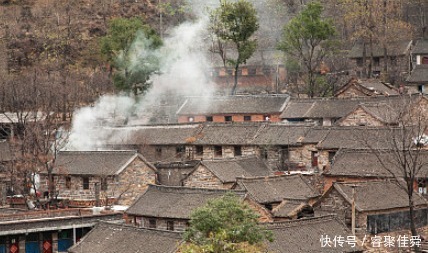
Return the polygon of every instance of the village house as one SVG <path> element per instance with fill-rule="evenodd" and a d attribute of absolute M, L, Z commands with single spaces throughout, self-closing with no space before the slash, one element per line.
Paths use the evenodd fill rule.
<path fill-rule="evenodd" d="M 130 205 L 139 195 L 143 193 L 147 185 L 156 183 L 156 168 L 150 163 L 140 154 L 135 151 L 60 151 L 55 161 L 52 173 L 54 177 L 54 183 L 56 194 L 60 200 L 67 200 L 71 206 L 93 206 L 97 204 L 109 205 L 113 204 Z M 47 192 L 49 183 L 48 174 L 41 173 L 41 181 L 42 191 Z"/>
<path fill-rule="evenodd" d="M 388 181 L 376 181 L 345 183 L 334 183 L 314 205 L 314 211 L 324 213 L 335 213 L 341 221 L 351 228 L 352 218 L 352 202 L 355 201 L 355 222 L 356 232 L 358 235 L 371 234 L 376 234 L 408 229 L 408 213 L 409 207 L 408 196 L 402 185 L 404 182 L 393 180 Z M 415 209 L 415 217 L 416 227 L 426 226 L 428 223 L 427 219 L 428 215 L 428 203 L 422 196 L 415 192 L 413 198 Z"/>
<path fill-rule="evenodd" d="M 138 252 L 175 253 L 182 241 L 182 234 L 177 232 L 169 231 L 165 231 L 143 228 L 138 228 L 129 225 L 104 222 L 100 222 L 79 242 L 68 250 L 69 253 L 74 253 L 89 252 L 93 253 L 122 252 Z"/>
<path fill-rule="evenodd" d="M 409 61 L 409 57 L 412 41 L 405 41 L 391 42 L 387 44 L 387 58 L 385 59 L 384 49 L 382 43 L 373 43 L 371 50 L 369 43 L 356 42 L 350 51 L 348 57 L 352 60 L 354 64 L 353 68 L 358 78 L 365 78 L 364 70 L 368 71 L 368 67 L 372 58 L 371 73 L 368 73 L 370 78 L 372 77 L 379 78 L 383 70 L 385 61 L 387 61 L 388 67 L 388 72 L 389 76 L 388 79 L 398 82 L 404 80 L 408 72 Z"/>
<path fill-rule="evenodd" d="M 191 160 L 189 161 L 165 162 L 158 162 L 153 164 L 157 170 L 157 180 L 160 185 L 171 186 L 183 186 L 183 180 L 199 166 L 201 161 L 195 160 Z"/>
<path fill-rule="evenodd" d="M 4 209 L 0 209 L 0 252 L 8 252 L 12 253 L 25 252 L 42 252 L 46 253 L 59 252 L 66 252 L 74 244 L 87 234 L 92 228 L 96 224 L 100 221 L 118 221 L 122 220 L 123 213 L 112 211 L 104 211 L 98 212 L 88 209 L 73 209 L 51 210 L 45 210 L 23 211 L 10 213 Z"/>
<path fill-rule="evenodd" d="M 231 189 L 236 182 L 236 177 L 246 177 L 265 176 L 272 175 L 273 171 L 260 159 L 254 157 L 252 158 L 231 159 L 223 160 L 203 160 L 182 182 L 183 186 L 190 187 L 208 188 Z"/>
<path fill-rule="evenodd" d="M 398 158 L 394 151 L 389 151 L 387 150 L 379 152 L 376 154 L 371 150 L 341 150 L 334 156 L 332 166 L 322 173 L 324 181 L 324 190 L 326 191 L 332 186 L 334 182 L 360 182 L 386 180 L 401 178 L 402 180 L 403 169 L 396 159 Z M 416 177 L 414 184 L 414 190 L 423 196 L 427 196 L 428 179 L 426 174 L 424 173 L 428 168 L 428 164 L 426 164 L 428 157 L 428 152 L 423 150 L 418 151 L 418 158 L 410 161 L 421 168 L 415 168 Z"/>
<path fill-rule="evenodd" d="M 352 237 L 351 233 L 341 221 L 336 216 L 330 216 L 302 219 L 290 221 L 276 222 L 267 225 L 267 229 L 273 233 L 273 242 L 268 243 L 268 248 L 269 252 L 287 253 L 290 252 L 327 252 L 331 253 L 356 252 L 363 252 L 364 249 L 356 238 Z M 335 244 L 334 243 L 333 239 L 339 236 L 346 238 L 354 238 L 355 240 L 346 241 L 343 245 Z M 325 243 L 321 238 L 329 238 L 331 239 L 330 243 Z"/>
<path fill-rule="evenodd" d="M 309 183 L 310 180 L 299 174 L 294 174 L 292 175 L 270 176 L 264 177 L 238 178 L 234 189 L 245 190 L 250 197 L 260 204 L 264 206 L 269 210 L 273 210 L 275 208 L 285 199 L 289 199 L 300 200 L 309 204 L 313 204 L 320 195 Z"/>
<path fill-rule="evenodd" d="M 343 86 L 335 92 L 334 96 L 338 98 L 345 98 L 362 97 L 379 96 L 383 96 L 398 95 L 399 93 L 398 89 L 391 85 L 387 83 L 376 80 L 363 80 L 352 78 Z"/>
<path fill-rule="evenodd" d="M 407 88 L 412 92 L 418 92 L 424 94 L 428 93 L 427 89 L 428 81 L 428 40 L 422 40 L 424 39 L 416 41 L 415 45 L 412 50 L 411 55 L 411 66 L 412 68 L 410 74 L 406 80 Z"/>
<path fill-rule="evenodd" d="M 218 198 L 229 192 L 233 192 L 243 200 L 250 204 L 261 216 L 260 220 L 266 220 L 270 222 L 271 218 L 268 212 L 253 202 L 245 197 L 245 191 L 235 191 L 220 189 L 194 188 L 153 185 L 149 185 L 145 193 L 126 210 L 128 221 L 138 227 L 150 228 L 175 231 L 183 231 L 188 227 L 191 213 L 196 209 L 206 204 L 208 200 Z"/>
<path fill-rule="evenodd" d="M 274 221 L 280 221 L 297 219 L 314 217 L 314 212 L 312 206 L 307 203 L 307 200 L 288 198 L 284 198 L 281 203 L 271 210 Z"/>
<path fill-rule="evenodd" d="M 278 122 L 280 121 L 279 116 L 284 108 L 289 98 L 289 95 L 240 95 L 238 96 L 199 97 L 189 97 L 183 104 L 177 112 L 179 123 L 198 122 L 258 122 L 267 121 Z"/>

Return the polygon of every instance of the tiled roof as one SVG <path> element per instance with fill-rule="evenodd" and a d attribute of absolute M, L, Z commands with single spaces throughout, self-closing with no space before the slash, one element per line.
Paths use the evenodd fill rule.
<path fill-rule="evenodd" d="M 139 154 L 135 151 L 62 151 L 58 153 L 53 172 L 55 174 L 85 175 L 115 175 L 121 172 L 122 169 L 134 159 L 138 157 L 142 159 L 149 166 L 156 170 L 154 166 L 149 163 Z"/>
<path fill-rule="evenodd" d="M 153 185 L 149 185 L 145 193 L 143 193 L 139 199 L 125 212 L 130 215 L 183 219 L 190 219 L 190 215 L 193 210 L 204 205 L 208 200 L 218 198 L 224 195 L 228 192 L 234 192 L 239 196 L 243 196 L 246 194 L 242 191 L 235 191 L 215 189 L 209 189 L 165 186 Z"/>
<path fill-rule="evenodd" d="M 224 183 L 235 182 L 237 177 L 246 177 L 265 176 L 272 175 L 273 172 L 270 169 L 262 160 L 255 158 L 248 158 L 244 159 L 222 160 L 214 160 L 212 161 L 206 160 L 200 163 L 204 166 L 209 170 Z"/>
<path fill-rule="evenodd" d="M 323 217 L 311 218 L 305 219 L 301 219 L 290 221 L 273 223 L 268 225 L 268 229 L 273 232 L 274 241 L 267 244 L 270 252 L 286 253 L 291 252 L 300 252 L 311 253 L 328 252 L 332 253 L 347 252 L 362 252 L 363 250 L 358 244 L 354 249 L 350 245 L 346 243 L 341 247 L 322 247 L 320 239 L 327 236 L 332 239 L 340 235 L 346 238 L 352 234 L 343 223 L 333 216 L 327 216 Z"/>
<path fill-rule="evenodd" d="M 396 110 L 389 105 L 391 104 L 381 103 L 367 103 L 363 104 L 358 105 L 366 112 L 382 122 L 388 124 L 398 124 L 398 115 Z"/>
<path fill-rule="evenodd" d="M 177 232 L 156 230 L 150 229 L 132 227 L 127 225 L 100 222 L 77 244 L 70 248 L 68 252 L 75 253 L 83 252 L 100 253 L 134 252 L 155 253 L 171 253 L 176 252 L 177 248 L 182 240 L 181 239 L 182 235 Z"/>
<path fill-rule="evenodd" d="M 415 44 L 415 45 L 412 50 L 412 54 L 428 54 L 428 40 L 418 40 Z"/>
<path fill-rule="evenodd" d="M 280 114 L 289 97 L 284 95 L 255 95 L 253 96 L 233 96 L 211 97 L 191 97 L 187 99 L 177 113 L 179 115 L 205 115 L 228 114 L 269 114 L 273 113 Z"/>
<path fill-rule="evenodd" d="M 319 195 L 305 180 L 301 175 L 295 174 L 297 175 L 272 176 L 268 177 L 240 178 L 237 179 L 238 184 L 241 188 L 246 190 L 251 197 L 256 201 L 261 204 L 280 202 L 285 198 L 298 199 L 305 200 L 309 198 L 313 198 L 319 196 Z"/>
<path fill-rule="evenodd" d="M 281 204 L 276 207 L 272 210 L 272 215 L 275 217 L 279 218 L 291 217 L 298 213 L 303 208 L 309 206 L 305 201 L 299 200 L 290 199 L 286 199 L 281 202 Z"/>
<path fill-rule="evenodd" d="M 328 127 L 313 127 L 309 129 L 301 142 L 305 144 L 314 144 L 318 143 L 323 140 L 330 130 L 332 128 Z"/>
<path fill-rule="evenodd" d="M 0 163 L 3 162 L 7 162 L 12 160 L 13 159 L 11 149 L 10 151 L 10 146 L 8 142 L 6 141 L 0 141 Z"/>
<path fill-rule="evenodd" d="M 428 64 L 419 64 L 421 65 L 416 65 L 414 69 L 411 72 L 409 77 L 408 77 L 406 81 L 409 83 L 425 83 L 425 85 L 428 81 Z"/>
<path fill-rule="evenodd" d="M 394 42 L 388 43 L 388 56 L 401 56 L 405 55 L 408 50 L 410 49 L 411 41 L 401 41 L 399 42 Z M 359 58 L 363 57 L 363 44 L 361 43 L 356 43 L 352 48 L 348 56 L 350 58 Z M 373 57 L 384 57 L 384 49 L 381 43 L 374 43 L 373 46 Z M 366 48 L 366 57 L 370 57 L 371 54 L 369 45 L 367 43 Z"/>
<path fill-rule="evenodd" d="M 304 136 L 309 129 L 308 127 L 300 126 L 295 126 L 273 125 L 270 125 L 263 127 L 262 125 L 252 143 L 260 145 L 299 145 Z"/>
<path fill-rule="evenodd" d="M 379 81 L 377 82 L 371 81 L 373 82 L 367 82 L 363 81 L 358 84 L 369 90 L 373 92 L 378 94 L 389 95 L 397 95 L 399 94 L 397 90 L 392 86 Z"/>
<path fill-rule="evenodd" d="M 353 193 L 352 187 L 355 186 L 355 201 L 356 209 L 361 212 L 366 211 L 384 210 L 398 208 L 407 208 L 409 205 L 408 200 L 408 196 L 404 189 L 404 182 L 398 181 L 367 181 L 369 182 L 347 183 L 334 183 L 333 186 L 349 203 L 352 203 Z M 427 205 L 428 203 L 423 197 L 416 193 L 413 194 L 415 206 Z M 328 190 L 326 194 L 330 193 Z"/>
<path fill-rule="evenodd" d="M 303 118 L 303 119 L 336 118 L 341 118 L 354 109 L 359 102 L 358 100 L 344 99 L 296 99 L 289 102 L 280 116 L 283 119 Z"/>

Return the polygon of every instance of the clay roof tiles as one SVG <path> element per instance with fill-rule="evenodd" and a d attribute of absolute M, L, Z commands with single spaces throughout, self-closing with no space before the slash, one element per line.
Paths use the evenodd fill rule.
<path fill-rule="evenodd" d="M 157 230 L 133 227 L 126 225 L 101 222 L 92 229 L 80 242 L 69 249 L 69 252 L 74 253 L 84 252 L 99 253 L 135 252 L 154 253 L 171 253 L 176 252 L 177 248 L 182 240 L 182 235 L 177 232 Z"/>

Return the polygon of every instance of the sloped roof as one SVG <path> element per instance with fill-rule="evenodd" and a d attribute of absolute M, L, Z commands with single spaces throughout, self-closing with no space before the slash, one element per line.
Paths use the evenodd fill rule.
<path fill-rule="evenodd" d="M 323 140 L 330 130 L 332 128 L 328 127 L 313 127 L 309 129 L 301 142 L 301 143 L 308 144 L 314 144 L 318 143 Z"/>
<path fill-rule="evenodd" d="M 251 143 L 254 138 L 258 132 L 261 124 L 251 123 L 248 124 L 243 123 L 232 124 L 206 124 L 201 132 L 199 133 L 198 138 L 193 144 L 214 145 L 239 145 Z"/>
<path fill-rule="evenodd" d="M 275 217 L 291 217 L 296 214 L 300 211 L 305 207 L 309 206 L 305 201 L 292 199 L 285 199 L 276 207 L 272 210 L 272 215 Z"/>
<path fill-rule="evenodd" d="M 242 197 L 246 194 L 242 191 L 236 191 L 217 189 L 196 188 L 180 187 L 167 186 L 153 185 L 149 185 L 147 189 L 133 205 L 127 209 L 126 213 L 131 215 L 169 218 L 184 219 L 190 219 L 190 215 L 193 210 L 204 205 L 209 200 L 221 197 L 228 192 L 233 192 Z"/>
<path fill-rule="evenodd" d="M 333 164 L 329 170 L 323 173 L 325 176 L 340 176 L 363 177 L 400 177 L 402 174 L 400 167 L 396 161 L 396 158 L 392 152 L 382 152 L 378 153 L 378 156 L 370 150 L 341 150 L 335 155 Z M 428 171 L 428 164 L 425 164 L 428 159 L 428 152 L 423 151 L 419 153 L 419 157 L 416 164 L 422 165 L 422 171 Z M 378 160 L 382 160 L 382 163 Z"/>
<path fill-rule="evenodd" d="M 227 114 L 269 114 L 273 113 L 280 114 L 289 97 L 284 95 L 259 95 L 247 96 L 239 95 L 237 96 L 205 97 L 192 97 L 188 98 L 177 112 L 178 115 L 204 115 Z"/>
<path fill-rule="evenodd" d="M 288 175 L 264 177 L 244 178 L 237 178 L 238 185 L 247 191 L 251 196 L 254 200 L 261 204 L 280 202 L 285 198 L 300 199 L 305 200 L 309 198 L 313 198 L 321 195 L 315 191 L 305 180 L 302 175 L 297 174 L 293 175 Z"/>
<path fill-rule="evenodd" d="M 161 185 L 172 186 L 182 186 L 182 180 L 187 177 L 190 173 L 194 171 L 196 167 L 200 164 L 200 161 L 178 161 L 180 162 L 164 163 L 155 163 L 154 165 L 157 169 L 157 180 Z"/>
<path fill-rule="evenodd" d="M 10 146 L 8 142 L 6 141 L 0 141 L 0 163 L 3 162 L 7 162 L 12 160 L 13 159 L 11 149 L 10 151 Z"/>
<path fill-rule="evenodd" d="M 55 174 L 85 175 L 117 175 L 123 170 L 125 166 L 138 157 L 143 160 L 146 164 L 154 170 L 156 170 L 154 166 L 149 163 L 143 156 L 134 151 L 62 151 L 58 153 L 53 172 Z"/>
<path fill-rule="evenodd" d="M 171 253 L 176 252 L 177 248 L 182 240 L 182 235 L 177 232 L 138 228 L 127 225 L 100 222 L 84 237 L 79 242 L 79 243 L 71 247 L 67 252 L 76 253 L 82 252 L 101 253 L 133 252 L 156 253 Z"/>
<path fill-rule="evenodd" d="M 411 83 L 428 83 L 428 64 L 419 64 L 421 65 L 416 65 L 415 67 L 411 72 L 409 76 L 406 80 L 406 82 Z"/>
<path fill-rule="evenodd" d="M 377 119 L 382 122 L 388 124 L 398 124 L 398 114 L 397 114 L 395 109 L 390 106 L 389 104 L 383 103 L 363 103 L 365 104 L 360 104 L 358 107 L 362 108 L 363 110 Z"/>
<path fill-rule="evenodd" d="M 289 102 L 280 116 L 281 119 L 305 118 L 309 119 L 314 118 L 340 118 L 344 116 L 356 106 L 359 102 L 358 100 L 344 99 L 296 99 Z"/>
<path fill-rule="evenodd" d="M 248 158 L 244 159 L 222 160 L 211 160 L 213 161 L 205 160 L 200 163 L 210 171 L 224 183 L 235 182 L 237 177 L 246 177 L 265 176 L 272 175 L 272 171 L 262 160 L 255 158 Z"/>
<path fill-rule="evenodd" d="M 399 94 L 398 90 L 389 84 L 384 83 L 380 81 L 374 82 L 376 81 L 363 81 L 360 83 L 358 83 L 362 86 L 368 90 L 369 90 L 375 93 L 385 95 L 397 95 Z"/>
<path fill-rule="evenodd" d="M 386 149 L 391 148 L 392 143 L 391 138 L 393 137 L 393 133 L 394 129 L 390 128 L 370 127 L 363 127 L 357 126 L 355 127 L 332 127 L 321 142 L 318 143 L 317 148 L 320 149 L 368 149 L 372 148 L 377 149 Z"/>
<path fill-rule="evenodd" d="M 398 42 L 392 42 L 388 43 L 387 47 L 388 51 L 388 56 L 400 56 L 405 55 L 410 48 L 411 44 L 411 41 L 400 41 Z M 350 58 L 359 58 L 363 57 L 363 44 L 361 43 L 356 43 L 352 48 L 348 56 Z M 382 44 L 378 43 L 373 43 L 373 57 L 383 57 L 384 55 L 384 50 Z M 371 54 L 369 45 L 367 43 L 366 48 L 366 57 L 370 57 Z"/>
<path fill-rule="evenodd" d="M 334 183 L 332 187 L 346 200 L 350 203 L 352 203 L 353 192 L 352 187 L 355 186 L 355 201 L 356 209 L 361 212 L 368 211 L 385 210 L 397 208 L 406 208 L 409 206 L 407 194 L 403 188 L 405 182 L 401 182 L 402 186 L 401 187 L 397 181 L 367 181 L 369 182 L 347 183 Z M 428 203 L 423 197 L 416 193 L 413 193 L 415 206 L 427 205 Z M 328 190 L 325 194 L 329 194 Z"/>
<path fill-rule="evenodd" d="M 415 45 L 412 50 L 412 54 L 428 54 L 428 40 L 424 40 L 423 39 L 416 41 Z"/>
<path fill-rule="evenodd" d="M 166 145 L 185 144 L 188 139 L 196 135 L 200 131 L 201 125 L 197 124 L 183 124 L 179 125 L 160 125 L 146 126 L 124 127 L 112 128 L 108 129 L 109 134 L 107 142 L 109 144 L 127 144 L 131 145 L 135 144 L 142 145 L 140 144 L 155 145 Z"/>
<path fill-rule="evenodd" d="M 362 252 L 363 250 L 360 245 L 357 244 L 355 248 L 346 243 L 341 247 L 327 247 L 323 248 L 320 241 L 322 235 L 325 237 L 334 238 L 340 235 L 346 237 L 352 235 L 343 223 L 333 216 L 326 216 L 324 217 L 301 219 L 290 221 L 272 223 L 267 226 L 268 230 L 272 231 L 274 240 L 271 242 L 267 243 L 269 251 L 281 253 L 296 252 L 314 253 L 325 252 L 336 253 L 343 252 Z"/>
<path fill-rule="evenodd" d="M 302 126 L 270 125 L 262 126 L 259 130 L 252 143 L 260 145 L 298 145 L 301 141 L 309 129 L 310 128 Z"/>

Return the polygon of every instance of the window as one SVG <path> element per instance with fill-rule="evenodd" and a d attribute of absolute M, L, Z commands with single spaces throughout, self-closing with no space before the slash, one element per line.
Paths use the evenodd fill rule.
<path fill-rule="evenodd" d="M 428 64 L 428 57 L 426 56 L 424 57 L 422 57 L 421 63 L 424 64 Z"/>
<path fill-rule="evenodd" d="M 70 189 L 71 187 L 71 177 L 70 176 L 66 176 L 65 181 L 65 185 L 67 189 Z"/>
<path fill-rule="evenodd" d="M 206 121 L 208 122 L 212 122 L 213 120 L 213 116 L 206 116 Z"/>
<path fill-rule="evenodd" d="M 261 158 L 267 160 L 268 158 L 268 150 L 264 148 L 261 150 Z"/>
<path fill-rule="evenodd" d="M 251 116 L 244 116 L 244 121 L 251 121 Z"/>
<path fill-rule="evenodd" d="M 173 231 L 174 229 L 174 221 L 167 221 L 167 230 Z"/>
<path fill-rule="evenodd" d="M 185 147 L 181 145 L 179 146 L 177 146 L 176 149 L 176 156 L 179 157 L 183 155 L 185 151 Z"/>
<path fill-rule="evenodd" d="M 193 116 L 189 116 L 188 118 L 188 122 L 194 122 L 194 117 Z"/>
<path fill-rule="evenodd" d="M 249 68 L 248 71 L 248 75 L 252 75 L 252 76 L 256 75 L 257 69 L 255 68 Z"/>
<path fill-rule="evenodd" d="M 318 165 L 318 152 L 316 151 L 312 151 L 311 154 L 311 163 L 313 167 L 317 167 Z"/>
<path fill-rule="evenodd" d="M 264 121 L 270 121 L 270 115 L 264 115 L 264 117 L 263 115 Z"/>
<path fill-rule="evenodd" d="M 356 61 L 356 63 L 358 67 L 362 67 L 363 65 L 363 59 L 361 58 L 357 58 Z"/>
<path fill-rule="evenodd" d="M 336 152 L 332 151 L 329 151 L 328 153 L 328 157 L 330 164 L 333 164 L 333 160 L 335 155 L 336 155 Z"/>
<path fill-rule="evenodd" d="M 162 155 L 162 148 L 160 147 L 156 147 L 155 150 L 155 154 L 157 158 L 160 158 Z"/>
<path fill-rule="evenodd" d="M 222 157 L 222 146 L 214 146 L 214 156 L 217 157 Z"/>
<path fill-rule="evenodd" d="M 108 188 L 107 178 L 101 178 L 101 190 L 106 191 Z"/>
<path fill-rule="evenodd" d="M 391 56 L 390 59 L 391 64 L 392 66 L 396 66 L 397 64 L 397 58 L 395 56 Z"/>
<path fill-rule="evenodd" d="M 425 85 L 418 85 L 418 92 L 420 93 L 424 93 L 424 89 L 425 91 L 424 86 Z"/>
<path fill-rule="evenodd" d="M 242 156 L 242 150 L 241 146 L 234 146 L 234 156 Z"/>
<path fill-rule="evenodd" d="M 231 122 L 232 120 L 232 116 L 224 116 L 224 120 L 227 122 Z"/>
<path fill-rule="evenodd" d="M 89 177 L 84 177 L 83 180 L 83 188 L 84 190 L 88 190 L 89 188 Z"/>
<path fill-rule="evenodd" d="M 375 66 L 379 66 L 380 64 L 380 58 L 378 57 L 374 57 L 373 60 L 373 65 Z"/>
<path fill-rule="evenodd" d="M 195 153 L 198 155 L 203 155 L 203 146 L 195 146 Z"/>
<path fill-rule="evenodd" d="M 157 227 L 156 220 L 157 219 L 149 219 L 148 222 L 149 222 L 148 227 L 151 228 L 156 228 Z"/>

